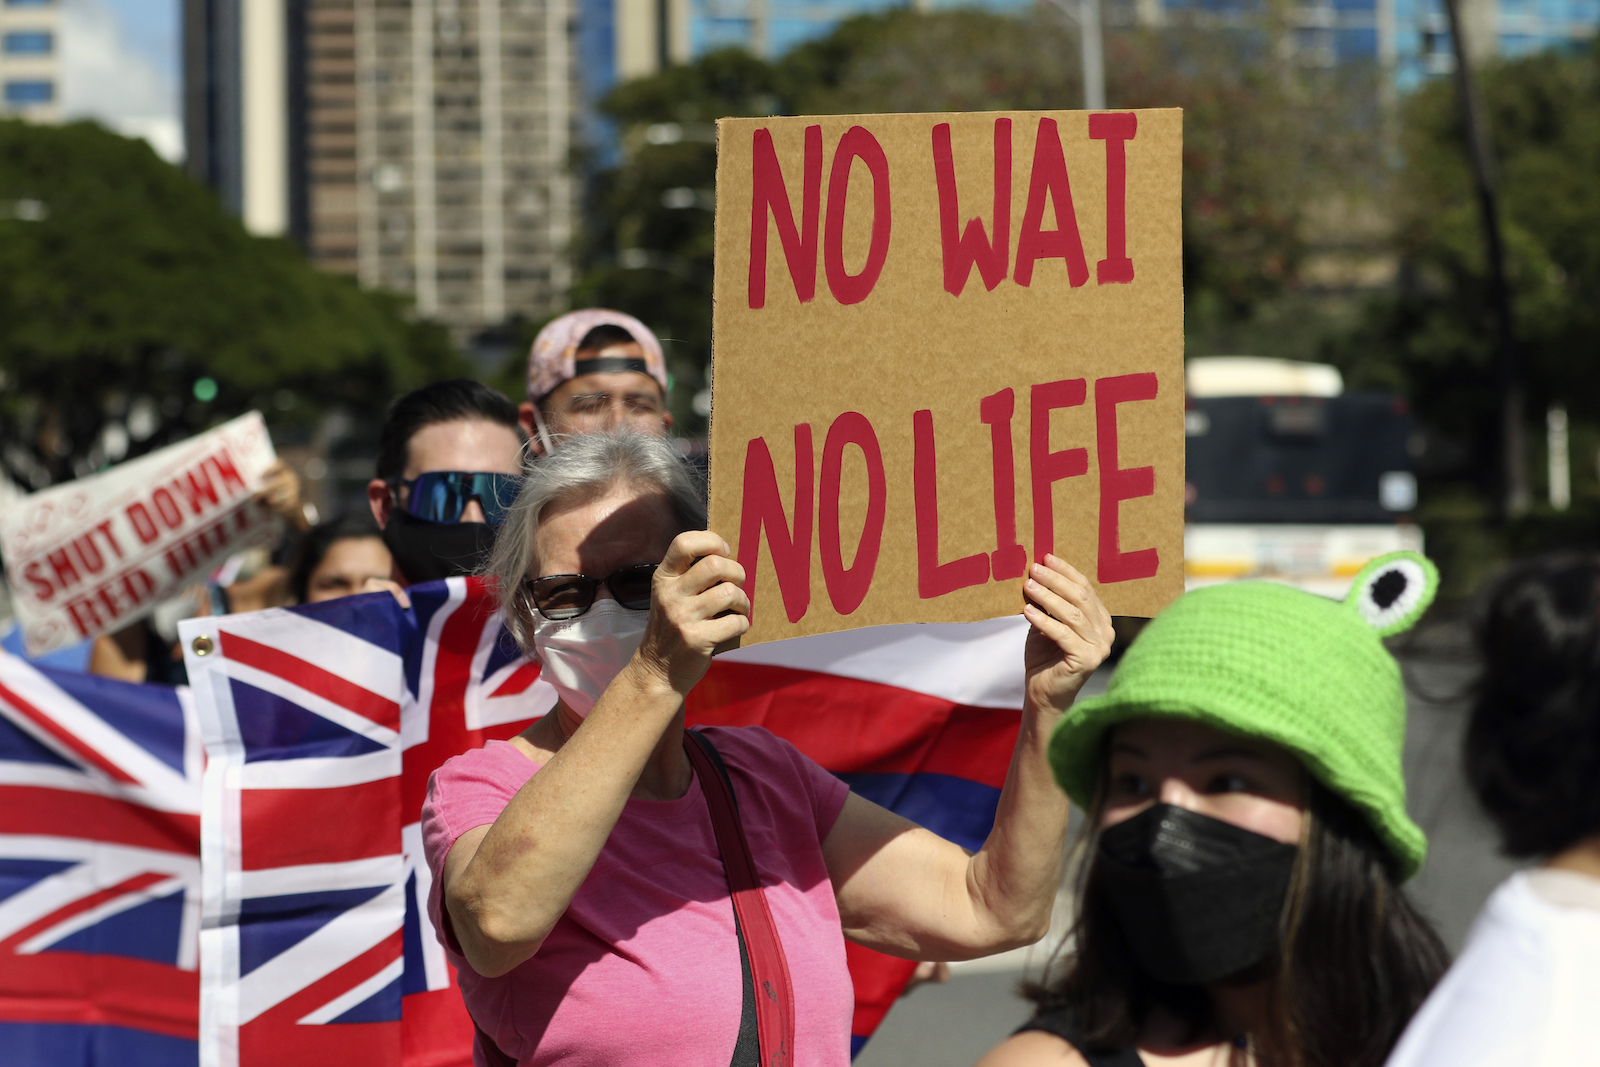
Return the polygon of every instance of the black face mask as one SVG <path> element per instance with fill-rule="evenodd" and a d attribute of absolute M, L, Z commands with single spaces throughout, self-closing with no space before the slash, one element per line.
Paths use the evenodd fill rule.
<path fill-rule="evenodd" d="M 381 538 L 392 554 L 397 568 L 409 584 L 417 584 L 475 572 L 487 558 L 493 546 L 496 528 L 484 523 L 437 523 L 418 518 L 396 506 L 391 511 Z"/>
<path fill-rule="evenodd" d="M 1100 880 L 1114 916 L 1143 969 L 1152 977 L 1171 984 L 1197 984 L 1219 980 L 1261 963 L 1276 949 L 1281 916 L 1299 848 L 1176 806 L 1161 803 L 1101 833 L 1098 859 Z"/>

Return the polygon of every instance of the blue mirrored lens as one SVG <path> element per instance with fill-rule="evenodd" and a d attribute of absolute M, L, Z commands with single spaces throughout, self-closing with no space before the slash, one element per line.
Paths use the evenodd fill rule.
<path fill-rule="evenodd" d="M 474 499 L 478 500 L 488 523 L 495 526 L 500 525 L 521 487 L 521 477 L 514 475 L 496 473 L 447 471 L 425 473 L 409 483 L 410 489 L 405 509 L 418 518 L 433 522 L 450 523 L 459 522 L 469 503 Z"/>

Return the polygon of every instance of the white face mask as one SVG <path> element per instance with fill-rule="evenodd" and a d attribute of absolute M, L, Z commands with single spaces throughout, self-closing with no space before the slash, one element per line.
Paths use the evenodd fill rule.
<path fill-rule="evenodd" d="M 625 608 L 614 599 L 595 600 L 588 611 L 573 619 L 554 621 L 535 613 L 533 643 L 543 664 L 542 677 L 552 685 L 568 708 L 581 718 L 587 716 L 602 693 L 633 656 L 642 642 L 649 612 Z"/>

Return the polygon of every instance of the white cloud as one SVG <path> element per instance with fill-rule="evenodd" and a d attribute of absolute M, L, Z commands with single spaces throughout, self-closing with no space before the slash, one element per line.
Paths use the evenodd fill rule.
<path fill-rule="evenodd" d="M 146 138 L 162 157 L 177 163 L 183 154 L 179 83 L 176 74 L 134 44 L 116 14 L 101 0 L 64 0 L 61 16 L 60 46 L 62 111 L 65 118 L 93 118 L 126 136 Z"/>

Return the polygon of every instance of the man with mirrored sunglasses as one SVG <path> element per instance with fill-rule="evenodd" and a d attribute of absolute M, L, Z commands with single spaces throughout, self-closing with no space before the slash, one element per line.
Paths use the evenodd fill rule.
<path fill-rule="evenodd" d="M 395 580 L 404 586 L 474 572 L 487 556 L 500 523 L 520 488 L 522 450 L 526 441 L 513 404 L 494 389 L 469 379 L 455 379 L 422 387 L 394 402 L 381 432 L 376 476 L 368 485 L 369 505 L 394 558 Z"/>

